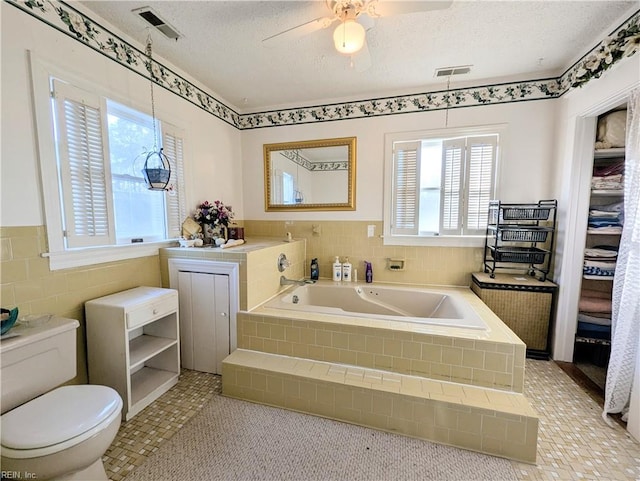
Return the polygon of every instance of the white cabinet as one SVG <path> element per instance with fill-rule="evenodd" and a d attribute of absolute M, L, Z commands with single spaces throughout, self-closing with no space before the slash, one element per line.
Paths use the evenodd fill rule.
<path fill-rule="evenodd" d="M 236 315 L 238 308 L 238 263 L 207 261 L 188 259 L 169 259 L 170 286 L 179 291 L 181 351 L 182 367 L 199 371 L 218 374 L 222 374 L 222 360 L 236 349 Z"/>
<path fill-rule="evenodd" d="M 139 287 L 85 302 L 89 382 L 109 386 L 117 390 L 124 402 L 123 415 L 127 421 L 177 383 L 180 371 L 178 292 L 172 289 Z"/>
<path fill-rule="evenodd" d="M 229 295 L 229 277 L 225 275 L 180 271 L 178 275 L 178 288 L 181 311 L 181 341 L 182 363 L 184 368 L 205 372 L 222 374 L 222 360 L 230 354 Z"/>

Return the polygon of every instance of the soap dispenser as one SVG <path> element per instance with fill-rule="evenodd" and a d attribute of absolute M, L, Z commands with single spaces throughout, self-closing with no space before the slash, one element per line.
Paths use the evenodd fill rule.
<path fill-rule="evenodd" d="M 342 280 L 346 282 L 351 282 L 352 280 L 351 275 L 352 265 L 349 261 L 349 257 L 346 257 L 345 261 L 342 265 Z"/>
<path fill-rule="evenodd" d="M 332 268 L 333 266 L 333 281 L 341 281 L 342 279 L 342 265 L 338 256 L 336 256 Z"/>
<path fill-rule="evenodd" d="M 310 269 L 310 279 L 313 280 L 318 280 L 319 278 L 319 269 L 318 262 L 317 258 L 313 258 L 311 262 Z"/>

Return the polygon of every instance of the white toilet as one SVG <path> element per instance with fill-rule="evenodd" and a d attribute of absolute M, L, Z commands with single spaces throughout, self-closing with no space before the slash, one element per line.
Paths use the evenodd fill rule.
<path fill-rule="evenodd" d="M 15 479 L 43 479 L 91 481 L 108 479 L 103 466 L 102 457 L 116 436 L 121 420 L 122 400 L 116 391 L 109 387 L 96 385 L 72 385 L 57 387 L 76 375 L 76 330 L 80 324 L 75 319 L 53 318 L 39 326 L 17 326 L 9 332 L 16 337 L 3 339 L 0 345 L 1 386 L 1 399 L 2 415 L 0 419 L 1 438 L 0 451 L 3 475 Z"/>

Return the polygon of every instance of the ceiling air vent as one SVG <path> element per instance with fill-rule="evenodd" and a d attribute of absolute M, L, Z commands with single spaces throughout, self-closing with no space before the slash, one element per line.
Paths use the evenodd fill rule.
<path fill-rule="evenodd" d="M 467 65 L 463 66 L 459 66 L 451 67 L 439 68 L 435 70 L 435 77 L 449 77 L 449 76 L 465 74 L 469 73 L 471 69 L 471 65 Z"/>
<path fill-rule="evenodd" d="M 149 7 L 144 7 L 132 10 L 132 12 L 140 17 L 152 26 L 156 28 L 167 37 L 171 39 L 176 40 L 182 36 L 177 30 L 162 19 Z"/>

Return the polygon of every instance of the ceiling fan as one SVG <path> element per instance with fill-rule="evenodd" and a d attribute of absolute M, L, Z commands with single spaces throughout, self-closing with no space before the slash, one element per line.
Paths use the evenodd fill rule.
<path fill-rule="evenodd" d="M 334 46 L 339 53 L 351 56 L 353 67 L 358 71 L 363 71 L 370 67 L 371 59 L 366 40 L 366 32 L 373 27 L 373 19 L 403 14 L 449 8 L 453 0 L 404 1 L 390 0 L 324 0 L 330 12 L 329 16 L 321 17 L 283 31 L 266 38 L 262 42 L 264 46 L 276 46 L 329 27 L 336 22 L 340 22 L 335 29 L 333 33 Z"/>

